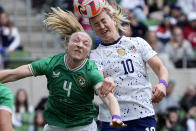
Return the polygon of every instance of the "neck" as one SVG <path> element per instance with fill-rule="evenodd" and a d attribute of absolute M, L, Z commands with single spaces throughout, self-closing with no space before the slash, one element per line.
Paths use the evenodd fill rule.
<path fill-rule="evenodd" d="M 102 40 L 104 44 L 109 44 L 114 42 L 118 40 L 120 36 L 117 32 L 116 34 L 114 34 L 112 38 L 104 40 Z"/>
<path fill-rule="evenodd" d="M 86 59 L 80 60 L 74 59 L 69 56 L 66 56 L 65 61 L 66 59 L 66 65 L 67 65 L 69 69 L 74 69 L 81 66 L 84 62 Z"/>

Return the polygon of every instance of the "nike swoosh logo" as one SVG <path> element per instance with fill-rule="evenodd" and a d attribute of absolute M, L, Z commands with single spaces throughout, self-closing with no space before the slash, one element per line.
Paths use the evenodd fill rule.
<path fill-rule="evenodd" d="M 108 57 L 114 52 L 110 52 L 112 53 L 106 55 L 106 57 Z"/>

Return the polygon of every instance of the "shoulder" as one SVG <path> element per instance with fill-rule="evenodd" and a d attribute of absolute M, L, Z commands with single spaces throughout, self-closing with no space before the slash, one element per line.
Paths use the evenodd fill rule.
<path fill-rule="evenodd" d="M 86 64 L 88 71 L 95 69 L 97 69 L 97 66 L 94 61 L 93 61 L 89 59 L 88 59 Z"/>
<path fill-rule="evenodd" d="M 129 37 L 123 36 L 121 40 L 122 42 L 129 41 L 130 42 L 131 41 L 132 42 L 145 41 L 143 38 L 139 37 Z"/>
<path fill-rule="evenodd" d="M 139 37 L 125 37 L 125 40 L 129 42 L 129 43 L 133 43 L 130 45 L 140 46 L 144 44 L 144 45 L 147 44 L 148 46 L 147 40 L 146 42 L 143 38 Z"/>
<path fill-rule="evenodd" d="M 88 60 L 86 64 L 87 74 L 88 76 L 93 77 L 97 77 L 98 73 L 99 73 L 98 68 L 96 64 L 96 63 L 91 60 Z"/>

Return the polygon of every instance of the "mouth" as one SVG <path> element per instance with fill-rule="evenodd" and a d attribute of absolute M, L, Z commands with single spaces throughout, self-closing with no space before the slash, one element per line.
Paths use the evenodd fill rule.
<path fill-rule="evenodd" d="M 74 50 L 75 52 L 80 54 L 83 53 L 79 50 Z"/>
<path fill-rule="evenodd" d="M 105 30 L 100 33 L 103 35 L 104 35 L 108 32 L 110 31 L 107 30 Z"/>

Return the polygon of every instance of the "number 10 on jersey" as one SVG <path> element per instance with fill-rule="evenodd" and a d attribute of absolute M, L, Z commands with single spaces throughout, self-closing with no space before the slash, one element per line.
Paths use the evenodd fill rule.
<path fill-rule="evenodd" d="M 134 69 L 133 64 L 131 59 L 127 59 L 126 61 L 122 60 L 124 61 L 121 61 L 121 63 L 123 66 L 124 70 L 124 74 L 133 73 L 134 71 Z"/>

